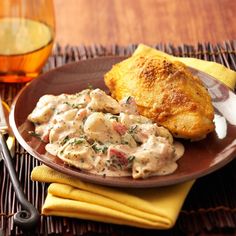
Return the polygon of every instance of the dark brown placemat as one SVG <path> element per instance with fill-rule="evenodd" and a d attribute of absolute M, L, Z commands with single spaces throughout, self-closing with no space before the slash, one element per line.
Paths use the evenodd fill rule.
<path fill-rule="evenodd" d="M 33 233 L 20 231 L 18 228 L 13 226 L 13 215 L 19 208 L 15 195 L 6 170 L 1 161 L 0 166 L 0 234 L 11 235 L 59 235 L 63 234 L 72 235 L 140 235 L 144 234 L 153 235 L 175 235 L 194 234 L 201 235 L 207 233 L 218 234 L 236 234 L 236 159 L 220 170 L 212 174 L 197 180 L 190 192 L 185 202 L 175 226 L 173 229 L 164 231 L 139 229 L 131 227 L 121 226 L 96 222 L 74 219 L 59 217 L 49 217 L 41 216 L 39 227 Z M 236 70 L 236 41 L 228 41 L 217 45 L 205 44 L 199 44 L 194 46 L 186 45 L 176 46 L 163 44 L 153 45 L 156 48 L 176 56 L 194 57 L 206 60 L 219 62 L 229 68 Z M 53 53 L 43 70 L 44 72 L 67 63 L 96 57 L 116 55 L 131 55 L 138 45 L 133 44 L 126 46 L 111 45 L 110 47 L 106 47 L 99 45 L 86 46 L 82 45 L 74 47 L 68 46 L 62 48 L 58 45 L 56 45 Z M 30 173 L 34 166 L 40 165 L 39 161 L 35 159 L 17 144 L 16 147 L 15 164 L 18 175 L 28 199 L 40 210 L 47 192 L 47 185 L 42 183 L 34 182 L 30 181 Z M 8 104 L 12 103 L 13 99 L 24 84 L 8 84 L 0 83 L 0 95 Z"/>

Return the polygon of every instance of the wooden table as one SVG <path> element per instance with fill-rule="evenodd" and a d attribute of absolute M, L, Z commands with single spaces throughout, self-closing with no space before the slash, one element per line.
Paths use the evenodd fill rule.
<path fill-rule="evenodd" d="M 117 44 L 126 45 L 132 43 L 140 43 L 153 44 L 161 42 L 177 45 L 184 43 L 189 44 L 195 44 L 198 42 L 208 42 L 215 43 L 236 38 L 236 23 L 235 19 L 236 5 L 236 0 L 133 0 L 54 0 L 57 26 L 57 34 L 56 41 L 63 45 L 70 44 L 75 45 L 82 44 L 89 45 L 95 43 L 104 45 Z"/>

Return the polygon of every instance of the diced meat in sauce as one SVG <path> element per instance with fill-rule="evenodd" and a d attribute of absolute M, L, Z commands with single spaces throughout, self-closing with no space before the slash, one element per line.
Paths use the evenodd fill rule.
<path fill-rule="evenodd" d="M 100 89 L 91 90 L 87 89 L 75 94 L 62 94 L 58 96 L 50 95 L 45 95 L 41 97 L 35 108 L 28 117 L 31 122 L 35 123 L 35 131 L 46 144 L 46 150 L 53 155 L 57 156 L 69 165 L 73 165 L 81 170 L 100 175 L 115 176 L 127 176 L 131 175 L 134 178 L 146 178 L 153 175 L 158 175 L 171 174 L 177 167 L 176 160 L 183 155 L 184 151 L 183 145 L 173 142 L 173 138 L 168 130 L 155 124 L 149 119 L 138 114 L 134 98 L 130 97 L 125 98 L 119 103 Z"/>

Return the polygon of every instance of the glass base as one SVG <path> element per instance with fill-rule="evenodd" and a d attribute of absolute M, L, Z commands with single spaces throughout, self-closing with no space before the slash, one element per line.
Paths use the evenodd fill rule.
<path fill-rule="evenodd" d="M 29 74 L 20 74 L 22 75 L 14 74 L 4 74 L 6 75 L 0 74 L 0 82 L 9 83 L 23 83 L 31 81 L 33 79 L 38 76 L 38 73 L 31 73 Z"/>

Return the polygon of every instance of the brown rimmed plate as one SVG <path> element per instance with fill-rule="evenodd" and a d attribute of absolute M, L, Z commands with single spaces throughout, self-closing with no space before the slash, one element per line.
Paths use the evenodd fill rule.
<path fill-rule="evenodd" d="M 145 179 L 135 180 L 130 177 L 105 177 L 83 172 L 76 168 L 70 167 L 54 156 L 48 154 L 45 150 L 45 144 L 28 133 L 34 129 L 33 124 L 27 120 L 27 116 L 32 111 L 40 97 L 45 94 L 51 94 L 58 95 L 62 93 L 75 93 L 84 89 L 91 85 L 95 88 L 100 88 L 107 91 L 103 79 L 104 73 L 111 69 L 112 65 L 124 59 L 121 57 L 105 57 L 83 61 L 76 63 L 69 64 L 46 73 L 33 80 L 28 86 L 24 87 L 14 101 L 10 115 L 10 124 L 15 136 L 21 145 L 32 155 L 43 163 L 54 169 L 69 175 L 77 177 L 85 181 L 109 186 L 120 187 L 145 188 L 148 187 L 167 186 L 198 178 L 214 171 L 222 167 L 231 161 L 236 156 L 236 95 L 225 86 L 210 76 L 194 69 L 191 69 L 193 73 L 201 78 L 211 94 L 215 111 L 215 123 L 216 127 L 215 132 L 208 135 L 206 139 L 196 142 L 192 142 L 184 140 L 182 142 L 185 147 L 185 154 L 178 162 L 179 167 L 173 174 L 164 176 L 156 176 Z"/>

